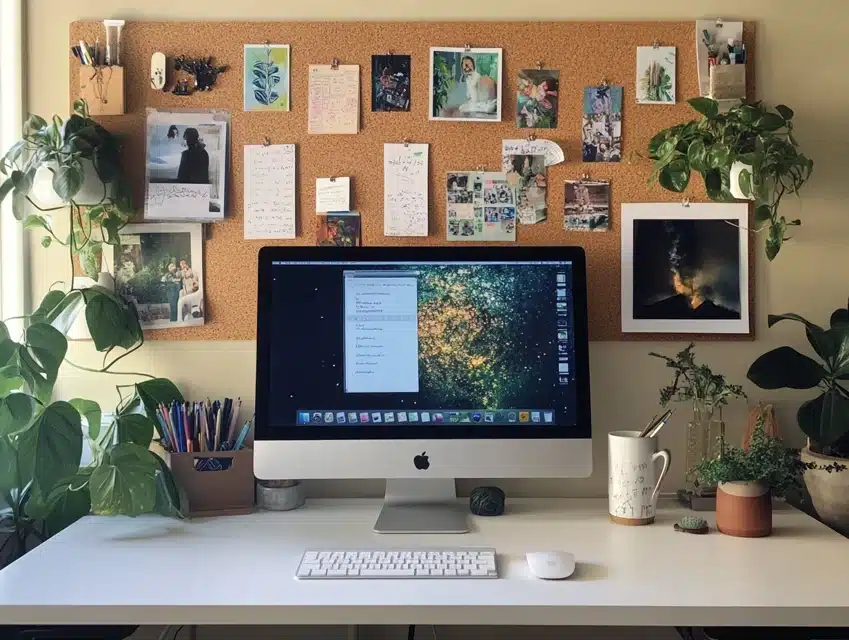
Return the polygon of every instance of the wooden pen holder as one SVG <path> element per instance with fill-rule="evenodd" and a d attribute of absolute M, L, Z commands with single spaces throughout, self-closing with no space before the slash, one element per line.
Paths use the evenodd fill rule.
<path fill-rule="evenodd" d="M 190 517 L 196 517 L 250 513 L 254 507 L 255 487 L 253 469 L 253 449 L 242 449 L 238 451 L 197 452 L 189 453 L 169 453 L 167 461 L 176 483 L 184 492 L 188 502 L 183 509 L 184 514 Z M 204 470 L 204 466 L 210 466 L 208 460 L 219 460 L 230 467 L 216 470 Z"/>
<path fill-rule="evenodd" d="M 709 83 L 710 97 L 716 100 L 745 99 L 746 95 L 746 64 L 737 64 L 735 65 L 715 65 L 710 67 L 709 74 Z"/>
<path fill-rule="evenodd" d="M 90 116 L 124 115 L 125 111 L 124 68 L 119 66 L 91 66 L 85 65 L 79 67 L 79 75 L 80 97 L 87 100 Z"/>

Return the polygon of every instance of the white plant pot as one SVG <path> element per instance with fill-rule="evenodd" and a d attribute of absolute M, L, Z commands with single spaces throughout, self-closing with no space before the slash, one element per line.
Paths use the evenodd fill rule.
<path fill-rule="evenodd" d="M 801 462 L 816 464 L 817 468 L 804 470 L 804 480 L 817 514 L 823 522 L 845 533 L 849 533 L 849 460 L 824 455 L 813 452 L 808 447 L 801 450 Z M 828 471 L 824 468 L 829 465 L 844 465 L 848 468 L 841 471 Z"/>
<path fill-rule="evenodd" d="M 730 191 L 734 198 L 744 200 L 754 200 L 753 194 L 747 195 L 740 189 L 739 180 L 740 175 L 743 170 L 748 170 L 751 176 L 753 169 L 752 165 L 746 164 L 735 160 L 730 169 L 729 184 Z"/>
<path fill-rule="evenodd" d="M 61 199 L 53 188 L 52 182 L 57 165 L 53 163 L 48 163 L 39 167 L 35 174 L 30 196 L 36 204 L 43 209 L 51 209 L 66 206 L 67 202 Z M 91 160 L 84 158 L 81 162 L 84 175 L 82 185 L 79 191 L 74 197 L 74 201 L 80 205 L 96 205 L 104 199 L 104 193 L 108 193 L 108 184 L 105 192 L 104 186 L 99 177 Z"/>
<path fill-rule="evenodd" d="M 96 283 L 92 279 L 85 276 L 78 276 L 74 278 L 74 286 L 78 289 L 86 289 L 96 284 L 112 292 L 116 289 L 113 276 L 106 272 L 101 272 Z M 85 307 L 83 307 L 67 334 L 67 338 L 73 340 L 91 340 L 91 336 L 85 316 Z"/>

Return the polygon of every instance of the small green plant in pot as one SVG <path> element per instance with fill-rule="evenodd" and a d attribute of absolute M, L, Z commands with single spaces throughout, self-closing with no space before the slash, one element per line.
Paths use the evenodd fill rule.
<path fill-rule="evenodd" d="M 700 97 L 688 101 L 702 118 L 668 128 L 655 135 L 649 143 L 649 156 L 655 163 L 654 176 L 662 187 L 674 192 L 683 192 L 689 184 L 692 171 L 701 173 L 709 199 L 720 202 L 730 201 L 736 198 L 755 200 L 755 230 L 767 229 L 766 254 L 770 261 L 775 258 L 787 236 L 788 228 L 801 225 L 800 219 L 788 220 L 778 212 L 780 202 L 786 194 L 797 194 L 811 176 L 814 162 L 798 151 L 798 144 L 793 134 L 793 110 L 784 105 L 777 105 L 772 112 L 760 102 L 739 104 L 722 114 L 717 102 L 709 98 Z"/>
<path fill-rule="evenodd" d="M 817 513 L 824 522 L 842 531 L 849 531 L 849 405 L 847 386 L 849 379 L 849 309 L 843 308 L 832 312 L 829 328 L 819 326 L 796 314 L 769 315 L 768 322 L 770 327 L 787 319 L 804 325 L 807 339 L 818 360 L 812 358 L 789 346 L 778 347 L 762 355 L 751 365 L 747 375 L 752 382 L 761 388 L 771 390 L 786 388 L 797 389 L 817 389 L 820 393 L 814 398 L 803 403 L 797 411 L 797 422 L 809 441 L 800 454 L 807 466 L 804 476 L 805 483 Z"/>
<path fill-rule="evenodd" d="M 728 535 L 743 537 L 761 537 L 769 535 L 772 529 L 772 512 L 771 499 L 773 495 L 780 496 L 790 489 L 799 485 L 803 464 L 796 453 L 787 447 L 778 439 L 767 436 L 764 431 L 764 417 L 762 412 L 753 431 L 749 448 L 745 449 L 728 446 L 723 442 L 718 456 L 701 462 L 695 469 L 703 483 L 717 486 L 716 522 L 718 530 Z"/>

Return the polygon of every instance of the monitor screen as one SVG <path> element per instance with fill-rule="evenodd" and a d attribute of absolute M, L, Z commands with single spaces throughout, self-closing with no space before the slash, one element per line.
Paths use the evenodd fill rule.
<path fill-rule="evenodd" d="M 405 429 L 420 436 L 426 426 L 428 435 L 454 437 L 461 429 L 476 434 L 509 437 L 538 430 L 540 437 L 564 437 L 563 429 L 579 424 L 579 413 L 572 261 L 567 260 L 453 261 L 449 260 L 393 261 L 339 260 L 271 260 L 263 305 L 267 317 L 260 321 L 260 348 L 265 348 L 267 386 L 263 410 L 265 437 L 287 438 L 281 430 L 295 430 L 305 439 L 313 428 L 317 438 L 354 438 L 365 429 L 403 438 Z"/>

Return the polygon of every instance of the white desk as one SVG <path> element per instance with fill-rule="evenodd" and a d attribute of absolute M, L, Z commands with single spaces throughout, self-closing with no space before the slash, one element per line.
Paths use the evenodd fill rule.
<path fill-rule="evenodd" d="M 460 624 L 656 626 L 761 625 L 849 626 L 849 541 L 800 512 L 787 508 L 776 512 L 774 536 L 757 540 L 733 538 L 713 532 L 705 537 L 679 533 L 671 527 L 682 511 L 665 510 L 652 527 L 623 527 L 608 522 L 605 500 L 509 500 L 509 514 L 496 518 L 475 518 L 471 534 L 452 536 L 379 536 L 371 531 L 381 503 L 374 501 L 311 501 L 303 510 L 184 522 L 151 516 L 136 519 L 86 517 L 0 573 L 0 623 L 265 624 Z M 292 577 L 304 547 L 390 547 L 394 545 L 496 546 L 501 580 L 297 581 Z M 523 558 L 526 550 L 560 548 L 574 552 L 579 563 L 576 575 L 566 582 L 545 582 L 531 578 Z"/>

